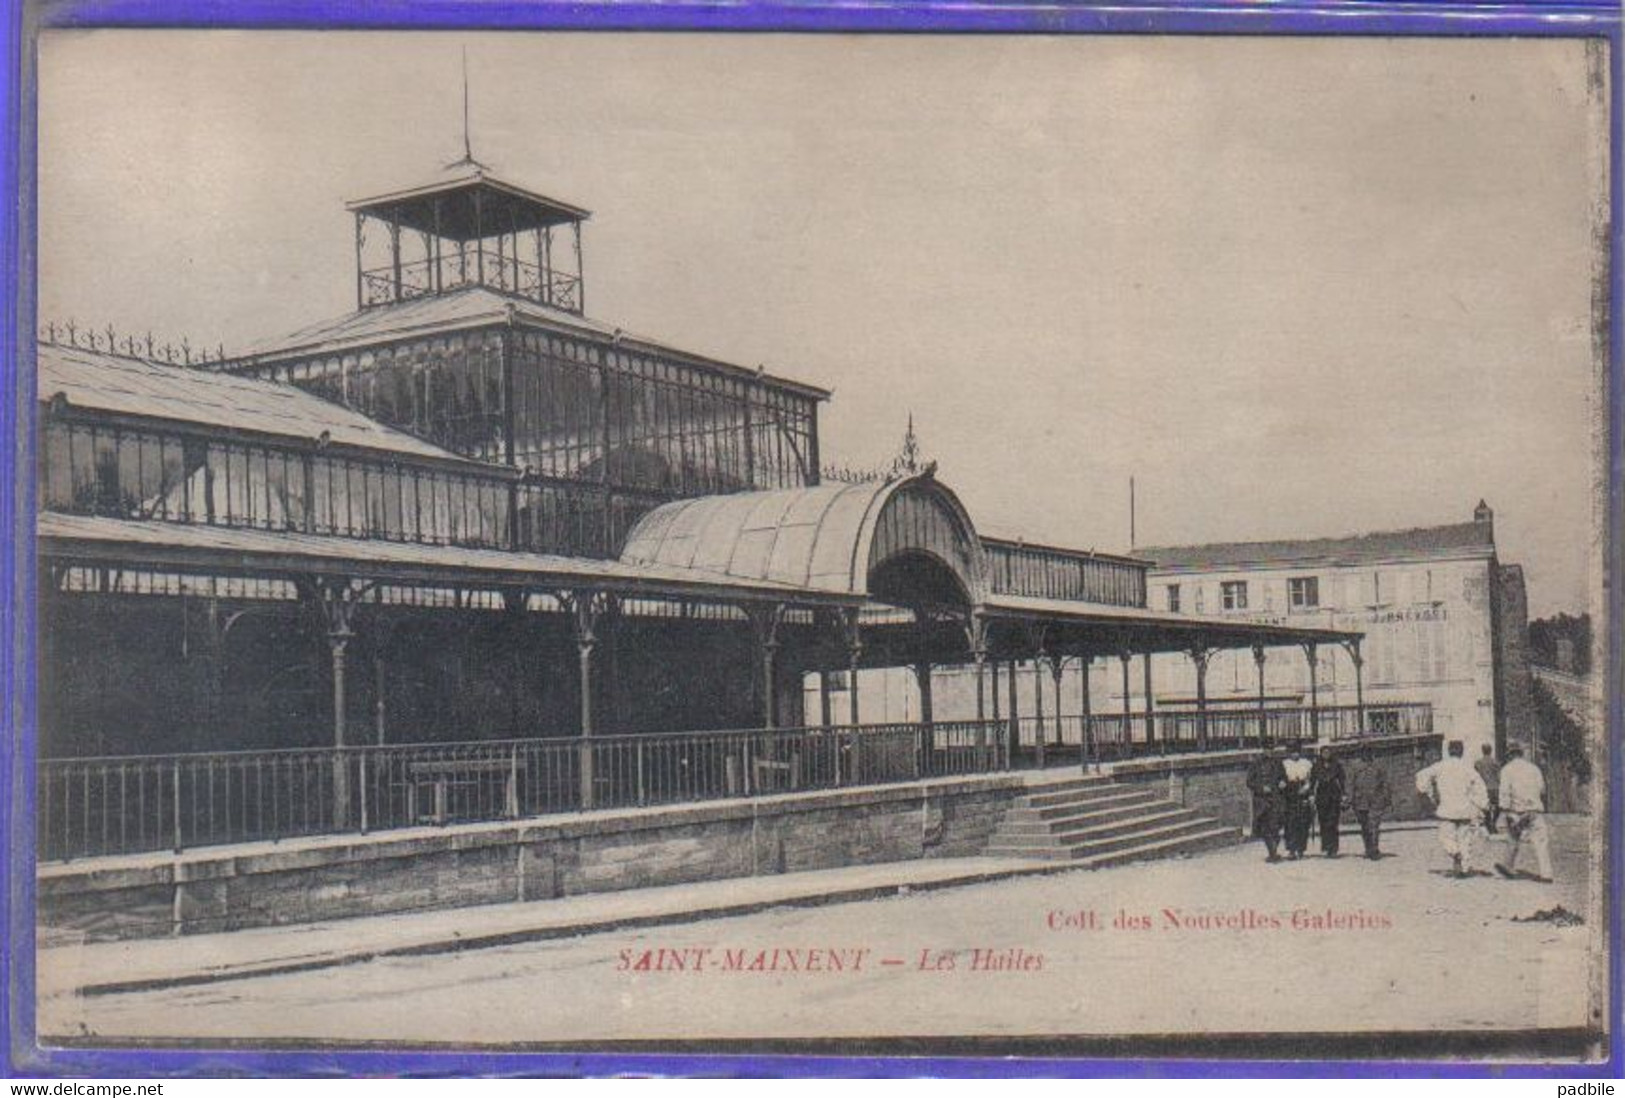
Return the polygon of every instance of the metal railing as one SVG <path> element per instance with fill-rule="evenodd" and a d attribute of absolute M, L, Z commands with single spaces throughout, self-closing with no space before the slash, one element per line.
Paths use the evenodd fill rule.
<path fill-rule="evenodd" d="M 1052 765 L 1081 758 L 1108 761 L 1152 755 L 1208 751 L 1256 749 L 1266 740 L 1284 743 L 1294 740 L 1342 742 L 1369 736 L 1428 735 L 1434 731 L 1432 706 L 1427 703 L 1388 703 L 1356 706 L 1242 708 L 1234 706 L 1217 706 L 1202 713 L 1185 708 L 1146 712 L 1092 714 L 1086 719 L 1080 715 L 1017 718 L 1014 765 Z"/>
<path fill-rule="evenodd" d="M 1109 605 L 1141 607 L 1146 606 L 1146 575 L 1150 566 L 1147 562 L 1100 555 L 1087 551 L 1029 545 L 984 537 L 983 543 L 988 555 L 991 583 L 995 592 L 1021 596 L 1078 601 Z"/>
<path fill-rule="evenodd" d="M 361 270 L 363 305 L 370 306 L 404 301 L 468 286 L 481 286 L 526 297 L 537 302 L 570 311 L 580 311 L 580 276 L 529 262 L 488 247 L 470 248 L 462 253 L 452 252 L 438 258 L 403 261 L 397 269 L 393 264 Z"/>
<path fill-rule="evenodd" d="M 753 730 L 396 745 L 41 760 L 38 773 L 38 853 L 44 861 L 460 822 L 506 820 L 557 813 L 659 805 L 817 790 L 1178 753 L 1256 748 L 1262 739 L 1309 739 L 1317 719 L 1322 739 L 1349 740 L 1360 735 L 1359 710 L 1344 706 L 1304 709 L 1179 711 L 1056 717 Z M 1366 706 L 1363 731 L 1370 736 L 1431 733 L 1432 708 L 1424 703 Z"/>
<path fill-rule="evenodd" d="M 512 819 L 555 813 L 657 805 L 994 772 L 1010 767 L 1002 724 L 956 721 L 835 727 L 523 740 L 42 760 L 38 780 L 38 852 L 45 861 L 356 831 L 363 833 L 429 824 Z"/>

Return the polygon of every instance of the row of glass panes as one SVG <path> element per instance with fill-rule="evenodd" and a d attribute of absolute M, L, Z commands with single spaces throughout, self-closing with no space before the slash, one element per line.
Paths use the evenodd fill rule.
<path fill-rule="evenodd" d="M 753 443 L 753 484 L 759 488 L 796 487 L 811 483 L 817 465 L 813 421 L 816 405 L 812 400 L 778 390 L 757 386 L 750 390 L 753 429 L 756 433 Z"/>
<path fill-rule="evenodd" d="M 304 386 L 376 419 L 432 441 L 456 453 L 489 461 L 505 461 L 502 427 L 504 417 L 502 364 L 499 340 L 478 334 L 397 347 L 386 353 L 369 352 L 337 361 L 338 366 L 303 382 Z"/>
<path fill-rule="evenodd" d="M 995 592 L 1022 596 L 1065 599 L 1124 606 L 1145 606 L 1145 570 L 1142 566 L 1046 551 L 994 544 L 989 546 Z"/>
<path fill-rule="evenodd" d="M 71 565 L 52 571 L 52 587 L 59 592 L 71 594 L 113 594 L 192 597 L 237 600 L 294 601 L 301 596 L 292 581 L 248 576 L 215 576 L 140 569 Z M 501 611 L 507 606 L 501 591 L 481 588 L 461 588 L 416 584 L 380 584 L 363 596 L 364 600 L 379 605 Z M 618 612 L 628 617 L 713 622 L 747 622 L 745 610 L 731 604 L 654 598 L 624 598 L 618 603 Z M 533 592 L 526 599 L 524 609 L 533 613 L 563 613 L 564 607 L 553 594 Z M 817 623 L 815 611 L 808 609 L 786 609 L 782 620 L 789 625 L 812 626 Z"/>
<path fill-rule="evenodd" d="M 599 490 L 569 486 L 525 484 L 516 488 L 516 542 L 527 550 L 545 553 L 602 557 L 619 544 L 608 527 L 604 496 Z"/>
<path fill-rule="evenodd" d="M 73 565 L 51 571 L 51 581 L 55 590 L 66 593 L 157 595 L 208 598 L 291 601 L 298 597 L 298 591 L 291 581 L 258 577 L 202 575 L 80 565 Z"/>
<path fill-rule="evenodd" d="M 593 344 L 525 332 L 515 362 L 515 461 L 546 475 L 574 479 L 603 479 L 616 486 L 658 490 L 688 496 L 760 488 L 794 487 L 810 483 L 812 472 L 812 402 L 732 383 L 673 364 L 660 364 L 644 356 L 596 348 Z"/>
<path fill-rule="evenodd" d="M 811 398 L 641 353 L 532 330 L 519 331 L 514 347 L 513 438 L 514 463 L 545 476 L 690 496 L 759 488 L 793 487 L 811 483 L 815 471 L 814 402 Z M 498 330 L 491 330 L 273 367 L 265 375 L 288 381 L 464 455 L 492 461 L 506 461 L 504 383 Z"/>
<path fill-rule="evenodd" d="M 44 424 L 39 455 L 40 498 L 43 509 L 83 514 L 426 543 L 510 548 L 508 485 L 505 478 L 462 475 L 425 467 L 99 424 L 58 422 Z"/>

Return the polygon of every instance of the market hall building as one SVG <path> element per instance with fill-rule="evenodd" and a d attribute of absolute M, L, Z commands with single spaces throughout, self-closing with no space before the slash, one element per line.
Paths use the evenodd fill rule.
<path fill-rule="evenodd" d="M 818 420 L 827 391 L 683 351 L 587 318 L 580 249 L 587 210 L 514 186 L 466 159 L 426 185 L 355 202 L 355 311 L 238 355 L 200 358 L 108 332 L 49 326 L 38 347 L 38 555 L 41 586 L 39 850 L 45 861 L 570 812 L 732 799 L 1107 762 L 1142 755 L 1256 748 L 1265 714 L 1210 716 L 1201 685 L 1215 652 L 1272 650 L 1298 660 L 1335 647 L 1359 662 L 1359 630 L 1151 609 L 1144 561 L 986 539 L 935 470 L 849 481 L 822 478 Z M 1188 720 L 1159 724 L 1146 713 L 1093 711 L 1088 696 L 1014 722 L 997 715 L 987 667 L 1018 658 L 1054 677 L 1097 657 L 1129 661 L 1176 653 L 1195 668 L 1198 698 Z M 913 670 L 921 712 L 913 722 L 866 722 L 862 684 L 886 667 Z M 936 668 L 972 668 L 973 695 L 932 701 Z M 1314 703 L 1292 715 L 1295 733 L 1324 732 Z M 1327 736 L 1365 732 L 1360 699 Z"/>

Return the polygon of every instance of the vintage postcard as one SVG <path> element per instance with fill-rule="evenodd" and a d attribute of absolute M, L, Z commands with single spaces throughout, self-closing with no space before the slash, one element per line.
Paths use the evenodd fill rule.
<path fill-rule="evenodd" d="M 1596 1061 L 1609 1043 L 1607 509 L 1611 62 L 1608 38 L 751 35 L 46 29 L 37 42 L 37 345 L 30 349 L 38 641 L 35 1022 L 43 1048 L 437 1048 Z"/>

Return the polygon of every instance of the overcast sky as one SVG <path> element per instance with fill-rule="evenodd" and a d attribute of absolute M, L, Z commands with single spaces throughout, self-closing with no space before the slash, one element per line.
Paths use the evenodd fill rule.
<path fill-rule="evenodd" d="M 474 154 L 513 181 L 594 210 L 585 238 L 588 312 L 630 331 L 835 389 L 821 422 L 825 458 L 863 467 L 890 457 L 912 409 L 924 448 L 985 530 L 1119 552 L 1128 548 L 1127 478 L 1137 477 L 1139 545 L 1311 536 L 1466 521 L 1480 496 L 1495 508 L 1501 558 L 1526 565 L 1533 615 L 1587 608 L 1592 491 L 1591 212 L 1602 198 L 1605 121 L 1587 94 L 1585 50 L 1578 41 L 1496 41 L 184 32 L 49 33 L 41 45 L 40 315 L 238 348 L 353 308 L 353 228 L 343 200 L 418 182 L 461 153 L 460 50 L 469 50 Z"/>

